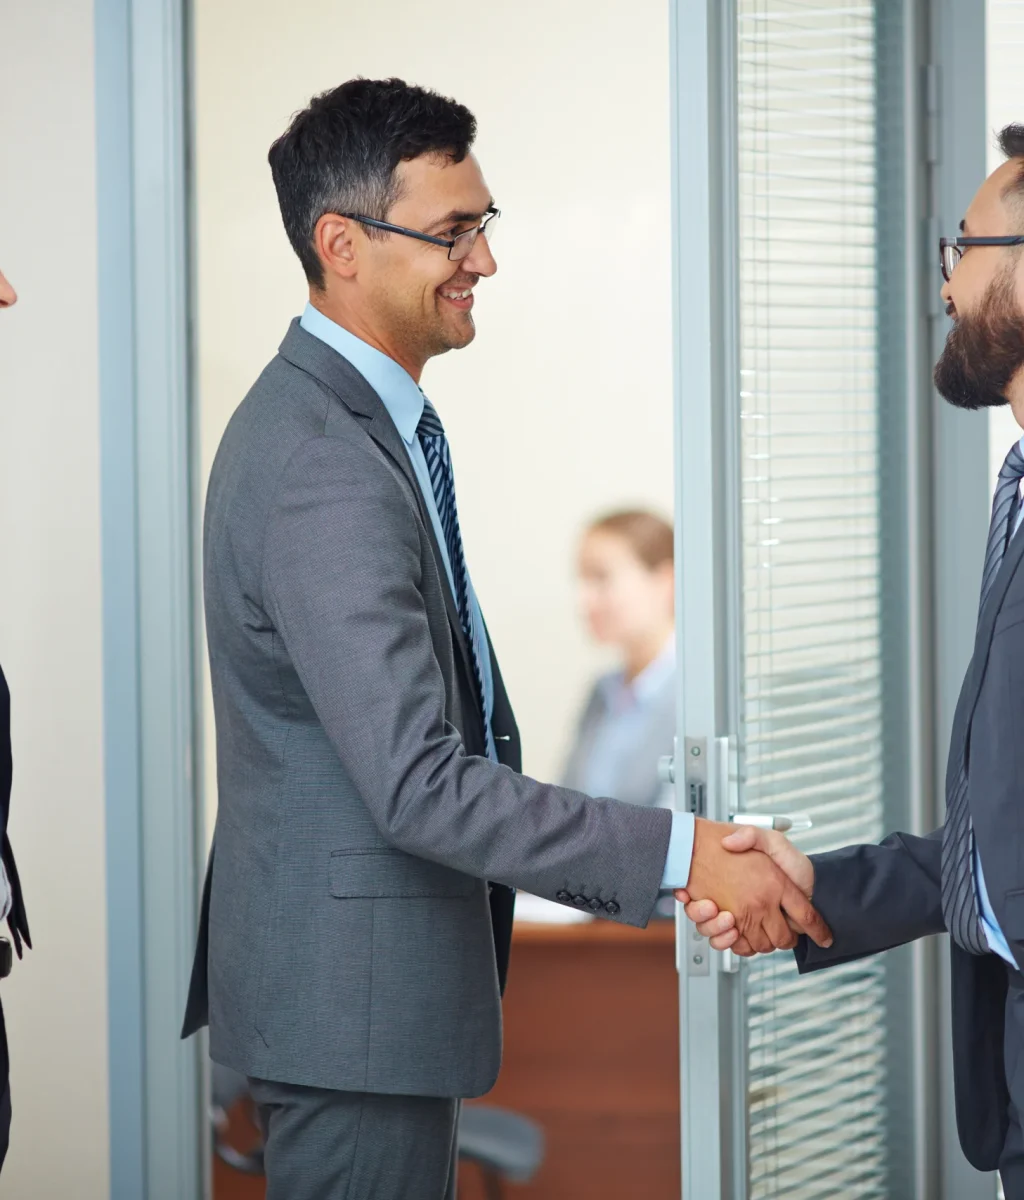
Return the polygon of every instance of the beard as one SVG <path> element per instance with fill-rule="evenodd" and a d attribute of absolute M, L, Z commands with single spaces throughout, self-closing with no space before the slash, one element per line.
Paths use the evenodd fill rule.
<path fill-rule="evenodd" d="M 1012 271 L 1006 271 L 991 284 L 976 311 L 958 317 L 948 335 L 945 346 L 934 370 L 934 384 L 942 396 L 955 407 L 971 410 L 1006 405 L 1009 383 L 1024 365 L 1024 316 L 1016 300 Z"/>

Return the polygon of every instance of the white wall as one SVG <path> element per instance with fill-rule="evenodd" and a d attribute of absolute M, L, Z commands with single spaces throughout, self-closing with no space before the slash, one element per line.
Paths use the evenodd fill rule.
<path fill-rule="evenodd" d="M 986 17 L 987 67 L 987 127 L 990 132 L 987 169 L 991 172 L 1004 160 L 995 140 L 995 133 L 1009 123 L 1024 123 L 1024 95 L 1020 87 L 1020 66 L 1024 52 L 1024 4 L 1019 0 L 988 0 Z M 1021 437 L 1021 430 L 1007 407 L 991 410 L 989 427 L 990 447 L 990 463 L 993 488 L 997 474 L 1012 443 Z"/>
<path fill-rule="evenodd" d="M 462 13 L 441 12 L 416 0 L 389 3 L 385 26 L 379 5 L 338 5 L 335 0 L 292 0 L 284 11 L 277 0 L 219 0 L 196 9 L 199 350 L 203 478 L 225 422 L 306 300 L 303 277 L 282 230 L 266 158 L 269 145 L 311 95 L 356 75 L 394 75 L 444 91 L 467 104 L 479 119 L 478 159 L 504 216 L 494 248 L 500 272 L 478 290 L 476 343 L 429 365 L 423 383 L 451 432 L 468 562 L 497 646 L 524 737 L 527 770 L 544 777 L 556 772 L 584 688 L 599 662 L 576 621 L 572 563 L 577 535 L 588 516 L 611 505 L 643 503 L 671 512 L 671 352 L 667 5 L 661 0 L 561 0 L 556 9 L 540 0 L 486 1 Z"/>
<path fill-rule="evenodd" d="M 21 293 L 21 304 L 0 316 L 0 655 L 13 695 L 15 780 L 10 831 L 23 882 L 35 948 L 0 986 L 12 1058 L 13 1124 L 11 1150 L 0 1184 L 0 1196 L 18 1200 L 99 1200 L 109 1195 L 104 820 L 102 729 L 94 100 L 92 4 L 66 0 L 27 4 L 1 0 L 0 16 L 0 264 Z"/>

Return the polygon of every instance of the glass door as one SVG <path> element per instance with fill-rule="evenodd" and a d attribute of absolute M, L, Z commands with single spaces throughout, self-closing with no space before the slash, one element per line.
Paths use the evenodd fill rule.
<path fill-rule="evenodd" d="M 705 77 L 681 85 L 676 116 L 677 282 L 677 436 L 681 662 L 677 802 L 724 821 L 737 812 L 808 816 L 812 827 L 794 838 L 808 853 L 869 840 L 908 820 L 911 632 L 906 581 L 915 546 L 907 515 L 906 457 L 916 397 L 907 393 L 913 347 L 905 240 L 910 217 L 904 85 L 913 68 L 913 6 L 896 0 L 736 0 L 714 5 L 695 0 L 677 6 L 677 44 L 707 48 Z M 914 1000 L 912 950 L 800 979 L 789 953 L 744 962 L 711 952 L 681 918 L 677 938 L 681 999 L 684 1195 L 752 1200 L 907 1196 L 915 1194 L 914 1056 L 908 1035 Z"/>

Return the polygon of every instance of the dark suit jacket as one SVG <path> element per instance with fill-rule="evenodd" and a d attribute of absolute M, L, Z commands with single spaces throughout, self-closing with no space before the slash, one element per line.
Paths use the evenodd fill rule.
<path fill-rule="evenodd" d="M 954 718 L 947 772 L 947 796 L 964 761 L 968 776 L 968 800 L 990 901 L 1018 965 L 1024 964 L 1024 569 L 1024 535 L 1014 537 L 979 619 L 973 656 L 966 674 Z M 796 953 L 801 972 L 854 960 L 944 930 L 940 893 L 942 829 L 926 838 L 894 833 L 879 846 L 854 846 L 815 857 L 815 903 L 834 933 L 834 946 L 825 951 L 802 939 Z M 960 1140 L 968 1160 L 980 1170 L 996 1170 L 1008 1127 L 1008 1091 L 1003 1059 L 1007 967 L 998 955 L 972 956 L 953 945 L 951 982 L 956 1106 Z"/>
<path fill-rule="evenodd" d="M 31 943 L 21 886 L 7 830 L 13 769 L 10 729 L 10 694 L 3 672 L 0 668 L 0 853 L 12 893 L 12 908 L 7 920 L 14 945 L 20 958 L 22 954 L 23 943 L 31 948 Z M 2 1093 L 7 1081 L 9 1066 L 6 1037 L 2 1011 L 0 1007 L 0 1093 Z"/>

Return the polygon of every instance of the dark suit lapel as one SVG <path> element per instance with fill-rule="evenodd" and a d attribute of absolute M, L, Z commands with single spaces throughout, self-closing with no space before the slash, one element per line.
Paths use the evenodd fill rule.
<path fill-rule="evenodd" d="M 294 366 L 315 378 L 332 392 L 343 405 L 362 419 L 369 435 L 402 473 L 411 487 L 422 523 L 426 529 L 440 578 L 453 639 L 463 660 L 469 680 L 474 677 L 471 657 L 441 551 L 407 449 L 383 402 L 361 373 L 331 347 L 303 329 L 296 318 L 292 323 L 279 349 L 280 355 Z"/>
<path fill-rule="evenodd" d="M 1012 538 L 989 595 L 979 615 L 975 646 L 967 683 L 963 716 L 959 730 L 954 731 L 955 736 L 966 737 L 970 727 L 987 666 L 996 620 L 1002 607 L 1007 590 L 1024 556 L 1024 530 L 1018 530 Z"/>

